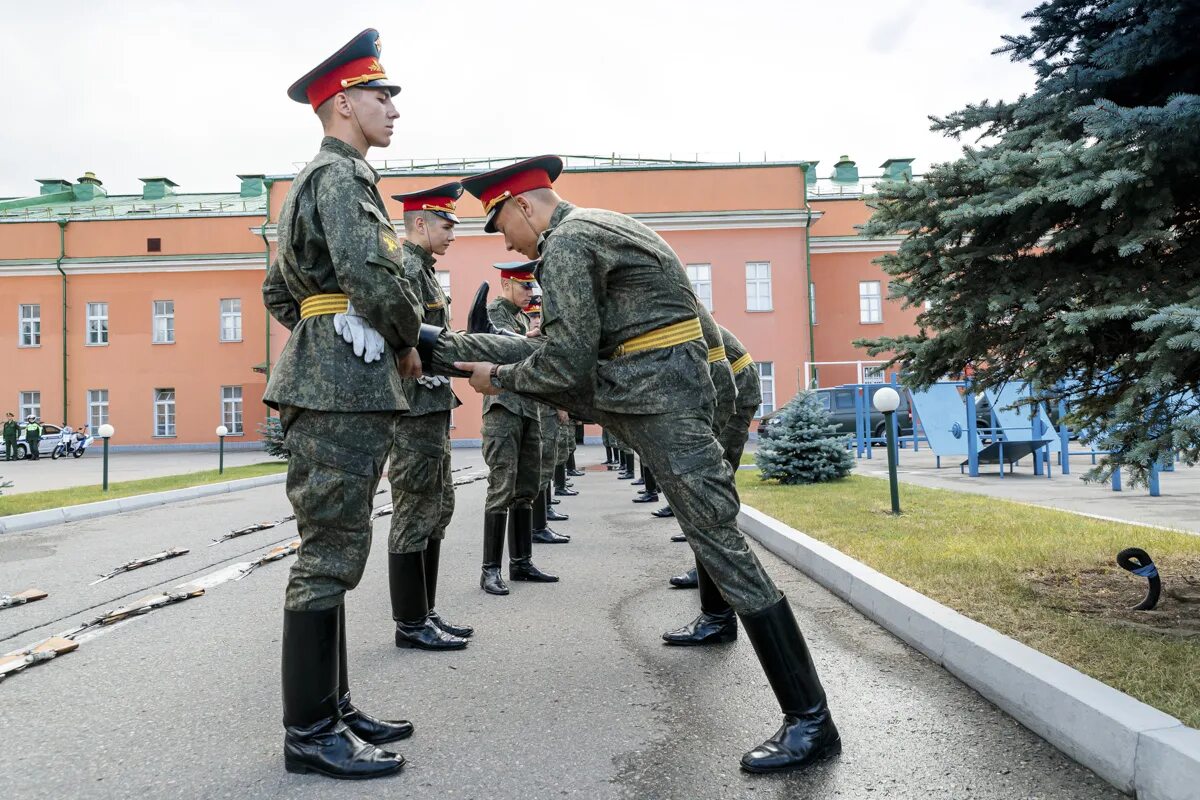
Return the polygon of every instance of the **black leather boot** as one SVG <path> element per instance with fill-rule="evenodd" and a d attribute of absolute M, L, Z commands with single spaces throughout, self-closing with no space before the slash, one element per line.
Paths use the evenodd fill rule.
<path fill-rule="evenodd" d="M 412 648 L 426 650 L 457 650 L 467 647 L 467 641 L 460 637 L 450 635 L 433 623 L 429 616 L 428 602 L 424 576 L 424 552 L 417 551 L 408 553 L 389 553 L 389 583 L 393 618 L 396 622 L 395 643 L 397 647 Z"/>
<path fill-rule="evenodd" d="M 346 641 L 345 608 L 344 604 L 339 607 L 339 694 L 338 709 L 343 721 L 351 731 L 364 741 L 377 745 L 410 737 L 414 730 L 413 724 L 405 720 L 388 721 L 375 718 L 363 712 L 352 704 L 348 682 L 348 665 Z"/>
<path fill-rule="evenodd" d="M 570 515 L 558 511 L 553 506 L 561 502 L 552 498 L 553 489 L 552 483 L 548 483 L 543 491 L 544 498 L 546 499 L 546 517 L 548 521 L 566 521 L 570 519 Z"/>
<path fill-rule="evenodd" d="M 632 480 L 634 476 L 634 467 L 635 455 L 630 451 L 622 451 L 622 457 L 623 461 L 622 466 L 622 470 L 618 475 L 619 480 Z"/>
<path fill-rule="evenodd" d="M 579 477 L 585 475 L 584 471 L 578 469 L 576 464 L 575 451 L 571 451 L 566 462 L 566 475 L 573 477 Z"/>
<path fill-rule="evenodd" d="M 501 577 L 500 568 L 503 554 L 508 512 L 487 512 L 485 516 L 482 571 L 480 585 L 486 593 L 496 595 L 509 595 L 509 589 Z"/>
<path fill-rule="evenodd" d="M 537 543 L 552 544 L 569 542 L 571 537 L 555 532 L 547 523 L 548 518 L 545 488 L 535 498 L 532 510 L 532 541 Z"/>
<path fill-rule="evenodd" d="M 618 469 L 620 465 L 619 452 L 616 448 L 606 446 L 607 456 L 605 463 L 606 467 L 610 472 Z"/>
<path fill-rule="evenodd" d="M 640 466 L 640 472 L 639 477 L 631 482 L 630 486 L 644 486 L 646 483 L 646 468 L 643 460 Z"/>
<path fill-rule="evenodd" d="M 429 619 L 439 628 L 447 633 L 464 639 L 470 637 L 474 632 L 472 627 L 453 624 L 441 618 L 435 608 L 437 582 L 439 570 L 441 539 L 430 539 L 427 543 L 424 553 L 424 567 L 427 604 L 429 611 Z"/>
<path fill-rule="evenodd" d="M 652 512 L 652 515 L 661 518 L 673 518 L 675 515 L 669 504 L 661 508 Z"/>
<path fill-rule="evenodd" d="M 701 604 L 701 614 L 687 626 L 662 634 L 667 645 L 696 646 L 732 642 L 737 639 L 737 617 L 701 564 L 697 561 L 697 574 Z"/>
<path fill-rule="evenodd" d="M 683 533 L 679 533 L 674 535 L 669 540 L 674 543 L 683 543 L 687 542 L 687 537 Z"/>
<path fill-rule="evenodd" d="M 645 487 L 631 502 L 640 503 L 657 502 L 659 498 L 657 482 L 651 469 L 644 469 Z"/>
<path fill-rule="evenodd" d="M 696 568 L 693 568 L 680 575 L 674 576 L 669 579 L 670 585 L 674 588 L 698 588 L 698 577 Z"/>
<path fill-rule="evenodd" d="M 508 540 L 510 556 L 509 569 L 509 580 L 535 582 L 557 582 L 560 578 L 541 571 L 532 562 L 532 509 L 515 506 L 509 512 Z"/>
<path fill-rule="evenodd" d="M 340 628 L 338 607 L 317 611 L 284 611 L 282 646 L 282 686 L 285 734 L 284 747 L 285 768 L 292 773 L 316 772 L 331 777 L 345 779 L 365 779 L 397 773 L 405 763 L 402 756 L 382 750 L 358 737 L 342 719 L 338 707 L 340 679 L 339 646 Z"/>
<path fill-rule="evenodd" d="M 579 492 L 569 487 L 567 483 L 566 474 L 566 463 L 557 465 L 554 470 L 554 494 L 561 496 L 577 496 Z"/>
<path fill-rule="evenodd" d="M 841 751 L 840 736 L 832 720 L 824 692 L 803 636 L 785 596 L 775 604 L 755 613 L 742 615 L 742 623 L 782 709 L 784 716 L 783 725 L 774 735 L 741 757 L 741 766 L 746 771 L 758 773 L 799 769 Z"/>
<path fill-rule="evenodd" d="M 491 333 L 493 329 L 487 311 L 489 284 L 485 281 L 480 285 L 469 309 L 467 320 L 467 333 Z"/>

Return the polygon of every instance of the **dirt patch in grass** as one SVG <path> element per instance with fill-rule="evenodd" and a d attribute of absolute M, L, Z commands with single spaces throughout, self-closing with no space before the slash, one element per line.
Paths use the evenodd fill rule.
<path fill-rule="evenodd" d="M 1031 588 L 1049 607 L 1074 615 L 1103 620 L 1109 623 L 1145 632 L 1186 639 L 1200 639 L 1200 557 L 1166 557 L 1160 561 L 1156 560 L 1162 583 L 1160 600 L 1153 610 L 1132 610 L 1148 595 L 1149 583 L 1146 578 L 1136 576 L 1117 566 L 1099 566 L 1070 574 L 1059 572 L 1033 573 L 1028 576 Z"/>

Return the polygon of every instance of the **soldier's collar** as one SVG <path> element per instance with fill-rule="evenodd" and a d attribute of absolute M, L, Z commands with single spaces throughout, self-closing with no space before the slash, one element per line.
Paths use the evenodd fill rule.
<path fill-rule="evenodd" d="M 540 253 L 546 242 L 555 229 L 569 213 L 576 208 L 573 204 L 562 200 L 556 207 L 551 216 L 547 229 L 539 236 L 537 244 Z"/>
<path fill-rule="evenodd" d="M 367 163 L 362 154 L 349 144 L 342 140 L 332 136 L 325 136 L 322 140 L 320 149 L 330 151 L 338 155 L 344 156 L 362 162 L 374 175 L 377 182 L 379 176 L 375 169 Z"/>
<path fill-rule="evenodd" d="M 496 298 L 497 302 L 503 306 L 514 311 L 524 311 L 506 297 L 502 295 L 498 295 Z"/>
<path fill-rule="evenodd" d="M 427 250 L 411 240 L 405 240 L 403 247 L 419 257 L 423 266 L 432 268 L 436 262 L 436 258 Z"/>

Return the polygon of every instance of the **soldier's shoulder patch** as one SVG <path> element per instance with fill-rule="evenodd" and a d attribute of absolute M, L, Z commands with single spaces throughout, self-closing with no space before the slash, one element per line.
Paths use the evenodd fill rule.
<path fill-rule="evenodd" d="M 379 249 L 382 254 L 393 260 L 398 260 L 401 249 L 401 245 L 394 231 L 384 226 L 380 226 L 379 231 Z"/>

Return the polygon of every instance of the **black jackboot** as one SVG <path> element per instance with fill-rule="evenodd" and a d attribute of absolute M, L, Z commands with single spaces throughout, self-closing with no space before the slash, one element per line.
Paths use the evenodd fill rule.
<path fill-rule="evenodd" d="M 740 766 L 748 772 L 775 772 L 801 768 L 841 751 L 840 736 L 832 720 L 824 692 L 802 634 L 785 596 L 772 606 L 755 613 L 742 615 L 742 622 L 784 714 L 783 725 L 774 735 L 742 757 Z"/>
<path fill-rule="evenodd" d="M 485 519 L 482 572 L 479 586 L 486 592 L 495 595 L 509 595 L 509 589 L 501 577 L 500 569 L 503 553 L 508 512 L 486 512 Z"/>
<path fill-rule="evenodd" d="M 663 634 L 664 641 L 670 645 L 693 646 L 732 642 L 737 639 L 737 620 L 734 611 L 724 599 L 716 585 L 701 564 L 697 560 L 697 573 L 700 596 L 701 614 L 687 626 Z"/>
<path fill-rule="evenodd" d="M 612 447 L 606 447 L 606 460 L 605 462 L 606 468 L 610 471 L 616 470 L 619 466 L 618 453 L 617 449 Z"/>
<path fill-rule="evenodd" d="M 316 611 L 285 611 L 282 642 L 282 686 L 285 734 L 284 747 L 285 768 L 292 773 L 316 772 L 330 777 L 346 779 L 364 779 L 385 776 L 399 771 L 405 762 L 402 756 L 382 750 L 358 737 L 341 718 L 339 710 L 340 665 L 339 660 L 340 634 L 339 607 Z"/>
<path fill-rule="evenodd" d="M 553 483 L 548 483 L 543 491 L 543 494 L 546 501 L 546 519 L 549 521 L 566 521 L 570 519 L 569 515 L 556 510 L 553 506 L 562 502 L 553 498 Z"/>
<path fill-rule="evenodd" d="M 565 543 L 570 542 L 570 536 L 558 533 L 548 526 L 548 508 L 546 500 L 547 494 L 547 489 L 543 489 L 535 498 L 532 510 L 532 542 L 548 544 Z"/>
<path fill-rule="evenodd" d="M 632 480 L 634 476 L 635 460 L 634 454 L 630 451 L 622 451 L 622 470 L 618 475 L 619 480 Z"/>
<path fill-rule="evenodd" d="M 647 472 L 644 459 L 640 465 L 640 472 L 639 477 L 631 482 L 630 486 L 643 486 L 646 484 Z"/>
<path fill-rule="evenodd" d="M 675 515 L 669 504 L 657 510 L 650 513 L 654 516 L 661 518 L 673 518 Z"/>
<path fill-rule="evenodd" d="M 339 606 L 339 695 L 338 707 L 342 720 L 352 732 L 365 742 L 377 745 L 410 737 L 415 729 L 412 723 L 404 720 L 388 721 L 378 719 L 364 713 L 352 704 L 348 682 L 348 664 L 346 642 L 345 605 Z"/>
<path fill-rule="evenodd" d="M 674 588 L 698 588 L 698 573 L 697 568 L 693 568 L 680 575 L 674 576 L 669 579 L 670 585 Z"/>
<path fill-rule="evenodd" d="M 577 469 L 575 454 L 575 451 L 571 451 L 566 462 L 566 475 L 573 477 L 579 477 L 585 475 L 584 471 Z"/>
<path fill-rule="evenodd" d="M 437 582 L 439 570 L 441 540 L 430 538 L 427 543 L 424 553 L 424 567 L 427 604 L 429 611 L 429 619 L 438 627 L 447 633 L 464 639 L 470 637 L 474 632 L 472 627 L 452 624 L 441 618 L 435 608 Z"/>
<path fill-rule="evenodd" d="M 515 506 L 509 509 L 509 520 L 508 537 L 510 558 L 509 565 L 509 580 L 536 582 L 557 582 L 560 578 L 543 572 L 532 563 L 532 509 Z"/>
<path fill-rule="evenodd" d="M 554 493 L 559 496 L 577 496 L 579 492 L 570 488 L 567 484 L 566 473 L 566 463 L 557 465 L 554 470 Z"/>
<path fill-rule="evenodd" d="M 389 553 L 389 583 L 393 618 L 396 622 L 395 643 L 397 647 L 413 648 L 427 650 L 455 650 L 465 648 L 468 643 L 465 639 L 448 634 L 432 622 L 429 616 L 428 602 L 424 574 L 424 552 L 417 551 L 408 553 Z"/>
<path fill-rule="evenodd" d="M 632 502 L 639 503 L 657 502 L 659 499 L 658 486 L 652 470 L 644 469 L 645 487 L 639 495 L 634 498 Z"/>

